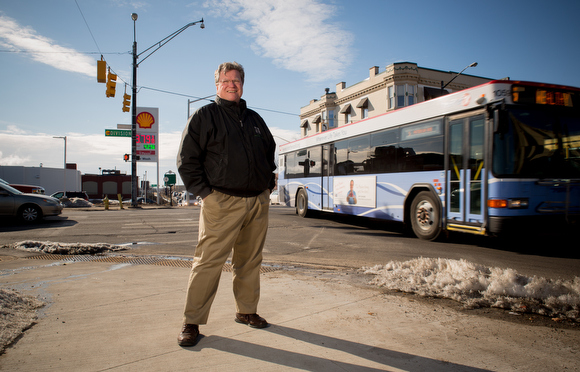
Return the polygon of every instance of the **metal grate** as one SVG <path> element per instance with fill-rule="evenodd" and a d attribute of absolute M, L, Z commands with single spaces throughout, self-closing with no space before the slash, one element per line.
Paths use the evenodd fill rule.
<path fill-rule="evenodd" d="M 170 259 L 144 256 L 142 257 L 106 256 L 76 255 L 42 254 L 44 255 L 40 255 L 27 257 L 28 259 L 47 260 L 51 260 L 71 262 L 92 262 L 119 263 L 125 263 L 133 265 L 154 265 L 170 267 L 174 267 L 191 268 L 192 264 L 192 259 Z M 262 266 L 260 272 L 263 273 L 276 271 L 281 269 L 280 267 Z M 222 269 L 225 272 L 232 272 L 232 267 L 231 263 L 225 263 Z"/>

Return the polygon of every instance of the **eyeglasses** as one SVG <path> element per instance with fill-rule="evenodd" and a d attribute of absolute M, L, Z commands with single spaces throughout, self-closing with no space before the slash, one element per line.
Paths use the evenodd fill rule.
<path fill-rule="evenodd" d="M 225 80 L 219 81 L 220 84 L 225 85 L 230 85 L 230 83 L 233 83 L 235 85 L 240 85 L 241 83 L 241 81 L 236 79 L 232 80 Z"/>

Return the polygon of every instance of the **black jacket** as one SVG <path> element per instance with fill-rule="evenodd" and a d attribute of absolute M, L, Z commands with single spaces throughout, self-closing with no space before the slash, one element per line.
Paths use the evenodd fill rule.
<path fill-rule="evenodd" d="M 275 142 L 263 119 L 254 111 L 247 108 L 244 99 L 239 104 L 216 97 L 215 102 L 200 108 L 192 115 L 183 133 L 177 159 L 178 170 L 187 190 L 197 196 L 204 198 L 214 190 L 230 195 L 247 197 L 259 195 L 267 189 L 273 190 L 275 183 Z"/>

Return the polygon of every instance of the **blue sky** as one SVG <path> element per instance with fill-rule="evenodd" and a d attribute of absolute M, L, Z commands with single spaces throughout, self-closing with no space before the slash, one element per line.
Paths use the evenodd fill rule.
<path fill-rule="evenodd" d="M 343 81 L 349 86 L 367 78 L 369 67 L 378 66 L 382 72 L 390 63 L 410 61 L 422 67 L 458 72 L 471 63 L 478 62 L 478 66 L 464 72 L 482 77 L 545 82 L 580 87 L 579 59 L 580 5 L 579 1 L 491 0 L 483 2 L 417 0 L 412 2 L 384 0 L 202 0 L 198 1 L 106 0 L 0 0 L 0 165 L 63 167 L 63 141 L 54 136 L 67 136 L 67 163 L 76 163 L 81 173 L 98 173 L 100 168 L 130 172 L 130 164 L 122 160 L 123 154 L 130 153 L 130 139 L 105 137 L 104 130 L 132 122 L 130 113 L 121 112 L 124 82 L 131 83 L 133 30 L 132 13 L 137 13 L 136 31 L 139 53 L 188 23 L 204 19 L 205 29 L 193 25 L 139 65 L 137 106 L 159 108 L 160 132 L 160 173 L 176 171 L 175 158 L 181 134 L 187 119 L 188 101 L 215 94 L 213 73 L 220 62 L 236 60 L 246 68 L 246 80 L 243 99 L 264 117 L 280 144 L 299 137 L 299 109 Z M 105 84 L 96 83 L 96 62 L 102 55 L 118 76 L 116 98 L 105 97 Z M 156 171 L 155 163 L 138 163 L 138 175 L 148 172 L 148 179 L 152 180 Z M 208 102 L 203 100 L 189 105 L 192 111 Z"/>

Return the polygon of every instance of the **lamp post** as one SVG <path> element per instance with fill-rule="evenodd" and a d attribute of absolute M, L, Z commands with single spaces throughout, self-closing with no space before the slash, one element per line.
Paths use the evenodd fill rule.
<path fill-rule="evenodd" d="M 131 147 L 131 177 L 132 181 L 131 202 L 132 207 L 138 207 L 137 200 L 137 155 L 136 145 L 137 107 L 137 67 L 146 59 L 186 29 L 198 23 L 201 23 L 200 28 L 204 29 L 205 27 L 203 18 L 198 21 L 189 23 L 138 54 L 137 52 L 136 29 L 136 21 L 138 17 L 137 13 L 132 13 L 131 18 L 134 23 L 134 39 L 132 51 L 133 63 L 132 86 L 132 102 Z M 139 57 L 143 54 L 151 50 L 154 49 L 139 62 L 137 62 Z"/>
<path fill-rule="evenodd" d="M 52 138 L 63 139 L 64 139 L 64 170 L 63 168 L 64 175 L 63 180 L 64 178 L 64 183 L 63 196 L 66 196 L 66 163 L 67 143 L 67 137 L 65 136 L 55 136 Z"/>
<path fill-rule="evenodd" d="M 443 81 L 441 81 L 441 90 L 443 93 L 444 88 L 448 85 L 456 78 L 460 75 L 468 68 L 473 67 L 475 67 L 479 64 L 476 62 L 474 62 L 472 63 L 464 68 L 464 69 L 452 78 L 445 86 Z"/>

